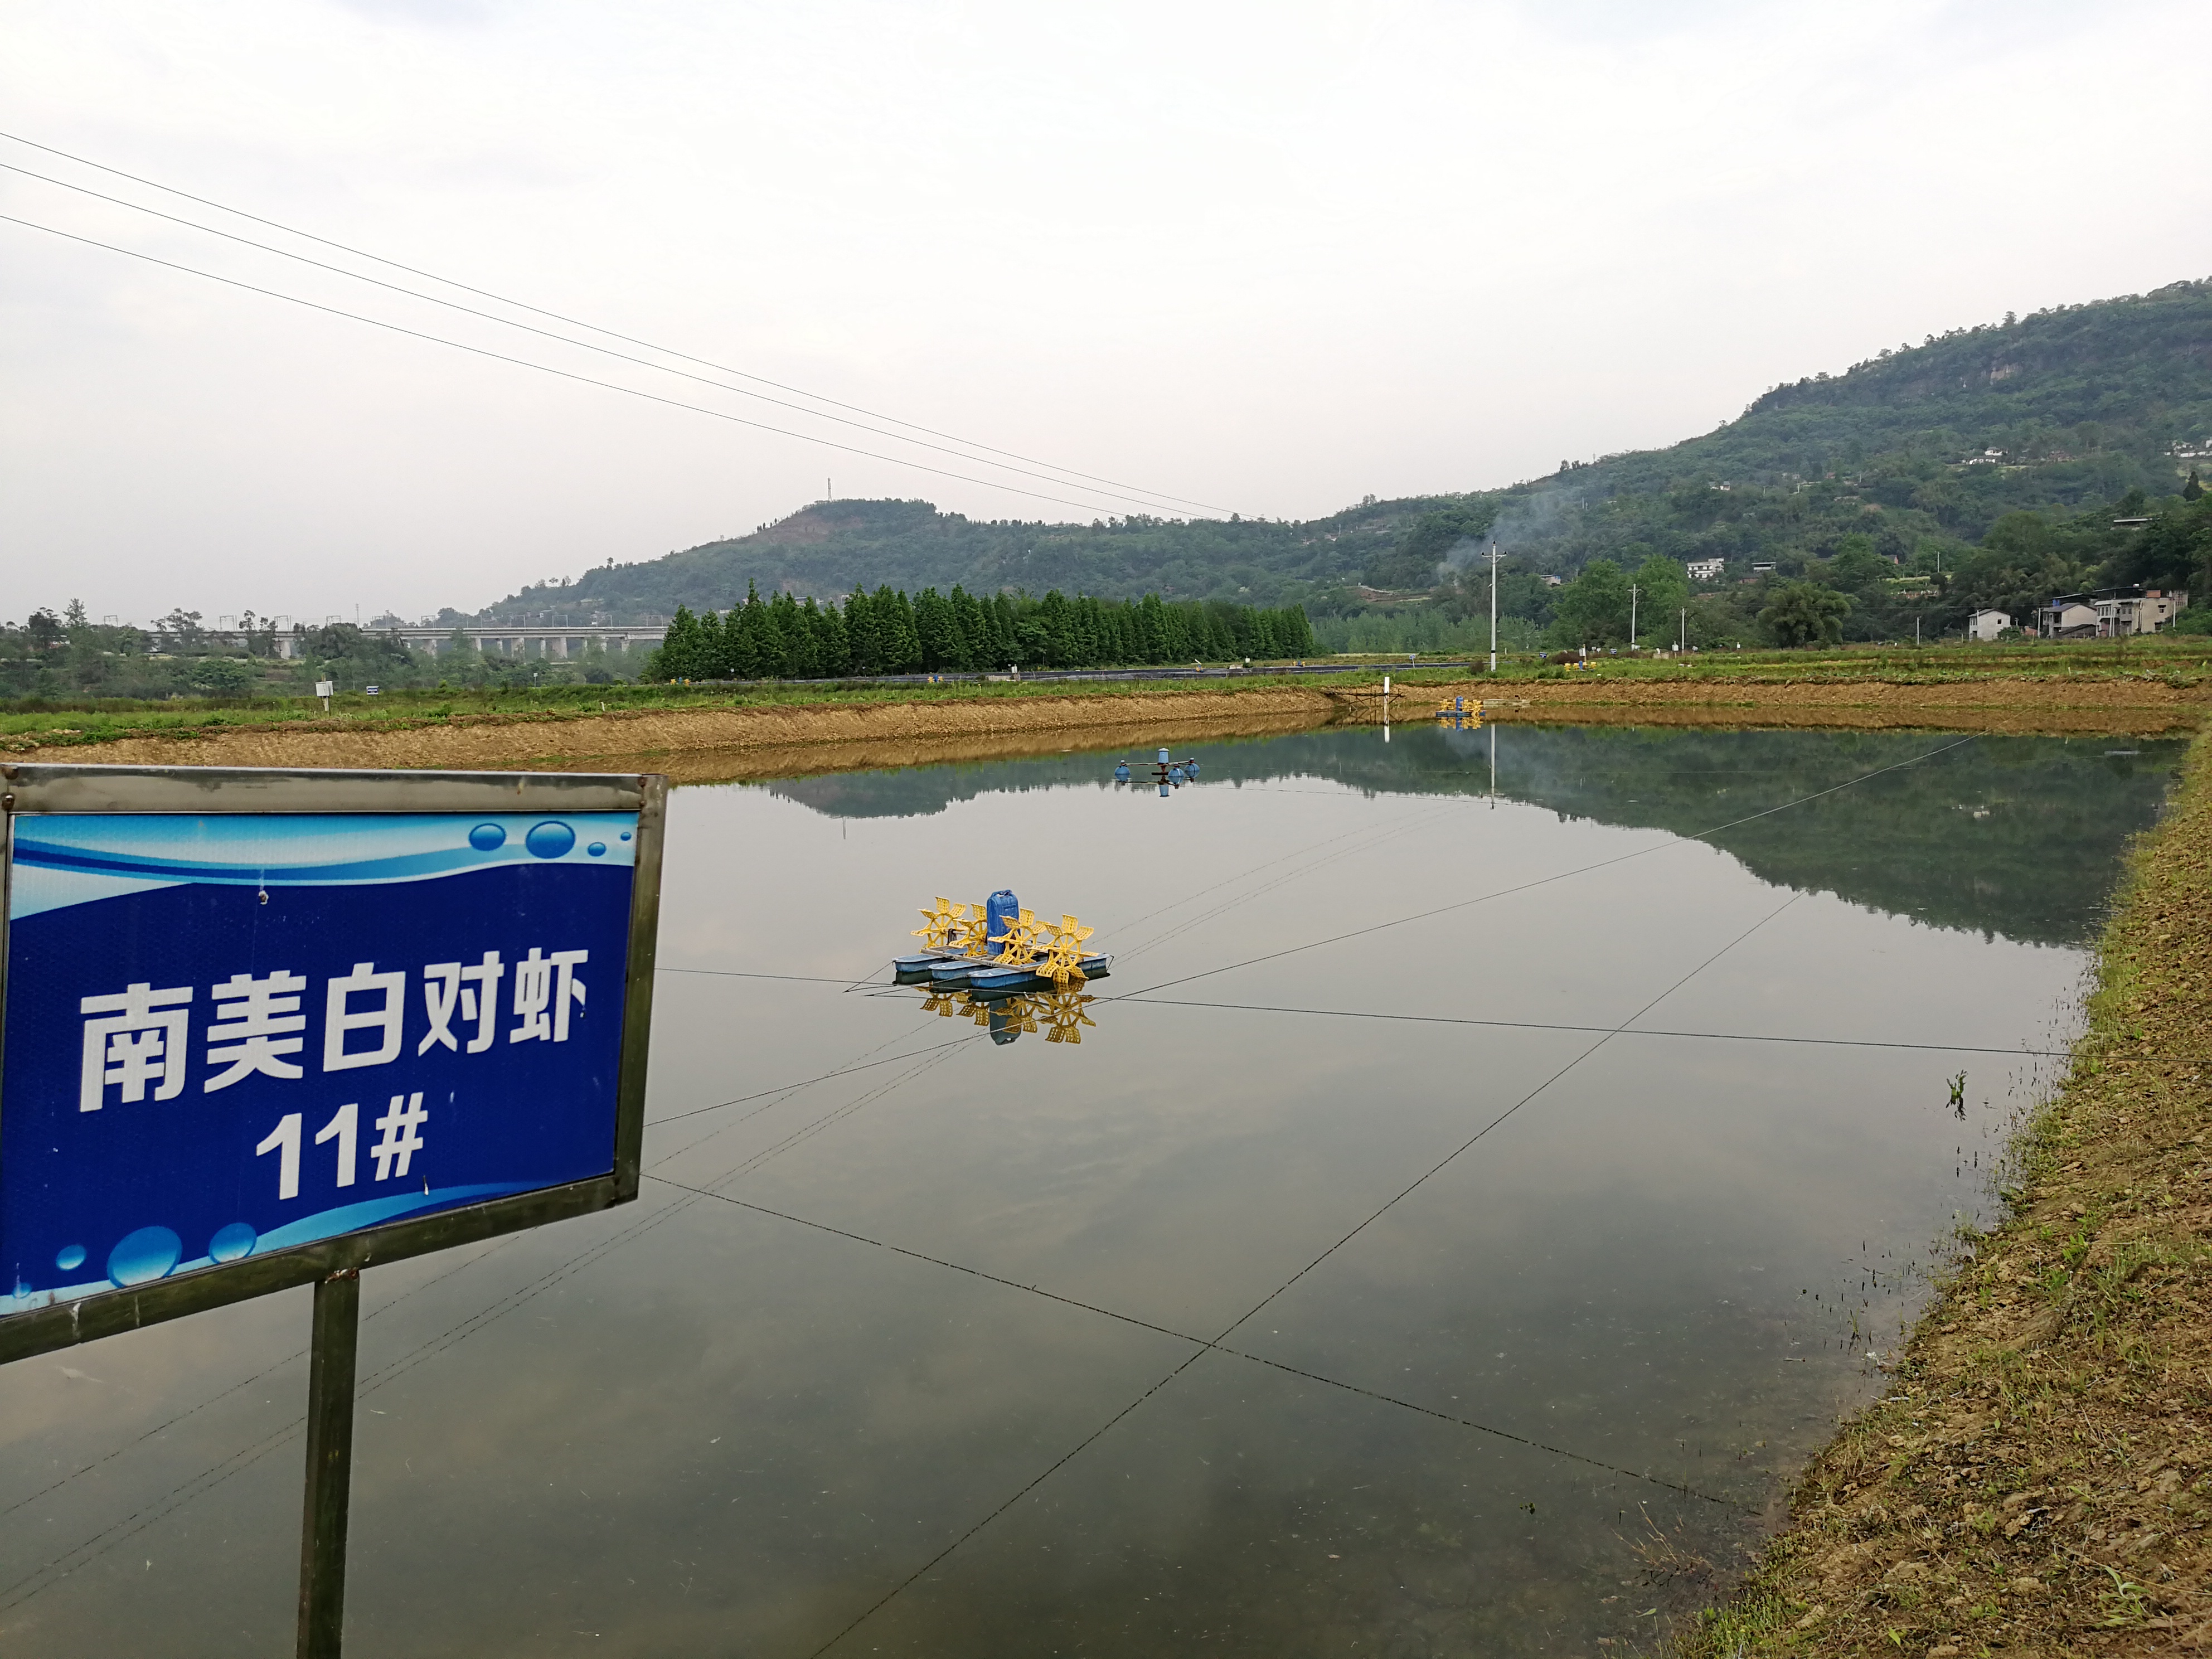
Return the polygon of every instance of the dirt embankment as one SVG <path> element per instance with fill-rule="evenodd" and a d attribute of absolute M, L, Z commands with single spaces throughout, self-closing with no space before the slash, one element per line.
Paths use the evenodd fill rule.
<path fill-rule="evenodd" d="M 1992 679 L 1936 683 L 1875 680 L 1754 683 L 1650 678 L 1610 679 L 1595 673 L 1557 680 L 1500 684 L 1486 690 L 1479 682 L 1442 688 L 1440 695 L 1481 696 L 1501 718 L 1554 720 L 1594 724 L 1798 726 L 1864 729 L 1908 727 L 2050 733 L 2180 731 L 2196 729 L 2212 709 L 2212 699 L 2202 687 L 2176 687 L 2158 678 L 2087 679 Z"/>
<path fill-rule="evenodd" d="M 1419 723 L 1453 695 L 1483 699 L 1492 719 L 1603 724 L 1927 728 L 2051 733 L 2195 730 L 2212 705 L 2208 691 L 2153 678 L 1998 679 L 1932 684 L 1865 679 L 1825 683 L 1610 678 L 1601 672 L 1556 680 L 1479 682 L 1397 689 L 1386 702 L 1379 690 L 1260 685 L 1219 691 L 1038 696 L 626 710 L 571 717 L 528 714 L 210 726 L 190 733 L 24 748 L 11 759 L 50 763 L 310 768 L 660 769 L 689 781 L 1002 757 L 1060 746 L 1107 747 L 1264 734 L 1336 724 Z"/>
<path fill-rule="evenodd" d="M 1243 735 L 1302 729 L 1328 721 L 1340 705 L 1321 691 L 1278 687 L 1160 696 L 1003 697 L 826 705 L 764 705 L 611 712 L 574 718 L 507 716 L 376 726 L 332 721 L 210 729 L 188 736 L 143 737 L 72 747 L 53 745 L 11 757 L 18 761 L 68 763 L 313 768 L 655 769 L 683 775 L 726 777 L 917 763 L 923 761 L 1036 752 L 1058 737 L 1103 746 L 1160 735 Z"/>
<path fill-rule="evenodd" d="M 1888 1397 L 1847 1424 L 1794 1492 L 1791 1522 L 1740 1595 L 1678 1641 L 1696 1659 L 1744 1655 L 2212 1654 L 2212 737 L 2195 744 L 2169 816 L 2136 849 L 2122 903 L 2102 943 L 2099 988 L 2066 1084 L 2018 1150 L 2012 1218 L 1976 1241 L 1910 1341 Z"/>

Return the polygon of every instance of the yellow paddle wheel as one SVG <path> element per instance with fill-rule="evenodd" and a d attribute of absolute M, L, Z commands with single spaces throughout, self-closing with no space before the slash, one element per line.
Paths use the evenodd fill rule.
<path fill-rule="evenodd" d="M 924 926 L 911 931 L 930 950 L 945 949 L 954 929 L 965 920 L 969 907 L 963 904 L 955 904 L 940 896 L 936 898 L 933 907 L 925 907 L 921 911 Z"/>
<path fill-rule="evenodd" d="M 1046 941 L 1036 964 L 1038 975 L 1052 979 L 1059 991 L 1065 992 L 1071 980 L 1079 985 L 1086 979 L 1081 967 L 1084 942 L 1092 936 L 1096 929 L 1080 924 L 1073 915 L 1064 915 L 1060 924 L 1045 926 Z"/>
<path fill-rule="evenodd" d="M 1039 942 L 1048 926 L 1039 922 L 1032 911 L 1023 908 L 1007 924 L 1004 933 L 990 939 L 988 943 L 1000 947 L 994 959 L 1000 965 L 1016 966 L 1035 963 L 1039 957 Z"/>
<path fill-rule="evenodd" d="M 983 960 L 990 956 L 989 921 L 985 903 L 978 903 L 972 906 L 955 906 L 955 909 L 963 913 L 956 921 L 948 937 L 948 946 L 971 958 Z"/>

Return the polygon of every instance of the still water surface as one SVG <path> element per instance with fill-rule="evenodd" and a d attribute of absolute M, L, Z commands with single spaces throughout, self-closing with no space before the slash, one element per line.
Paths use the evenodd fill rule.
<path fill-rule="evenodd" d="M 1108 784 L 1111 755 L 680 790 L 672 803 L 644 1196 L 623 1211 L 374 1273 L 366 1281 L 348 1641 L 357 1655 L 1589 1652 L 1599 1637 L 1648 1641 L 1756 1542 L 1792 1469 L 1870 1393 L 1943 1235 L 1987 1209 L 1993 1160 L 2076 1024 L 2082 969 L 2126 839 L 2156 815 L 2178 742 L 1505 728 L 1491 796 L 1492 734 L 1400 727 L 1200 746 L 1204 781 L 1167 799 Z M 288 1653 L 296 1559 L 307 1294 L 297 1291 L 0 1370 L 0 1638 L 10 1655 Z M 880 982 L 922 903 L 1010 886 L 1040 914 L 1078 913 L 1121 959 L 1081 1007 L 999 1042 L 963 1008 Z"/>

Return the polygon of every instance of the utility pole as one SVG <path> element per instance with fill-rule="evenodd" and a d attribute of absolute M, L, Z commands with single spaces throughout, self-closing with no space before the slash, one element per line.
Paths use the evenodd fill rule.
<path fill-rule="evenodd" d="M 1678 653 L 1686 651 L 1686 608 L 1683 607 L 1680 613 L 1680 631 L 1678 638 Z"/>
<path fill-rule="evenodd" d="M 1640 589 L 1632 583 L 1629 589 L 1632 600 L 1632 621 L 1629 646 L 1632 652 L 1635 648 L 1637 639 L 1637 603 Z"/>
<path fill-rule="evenodd" d="M 1498 667 L 1497 621 L 1498 617 L 1498 547 L 1494 539 L 1490 545 L 1489 554 L 1491 568 L 1489 672 L 1494 676 Z"/>

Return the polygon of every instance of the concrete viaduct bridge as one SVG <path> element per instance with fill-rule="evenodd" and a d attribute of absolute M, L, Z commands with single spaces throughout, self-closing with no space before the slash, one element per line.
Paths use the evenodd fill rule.
<path fill-rule="evenodd" d="M 665 636 L 667 624 L 589 625 L 563 624 L 465 626 L 459 629 L 428 627 L 403 628 L 387 630 L 409 646 L 435 656 L 449 647 L 457 631 L 481 652 L 518 658 L 533 656 L 565 659 L 597 644 L 603 649 L 659 646 Z"/>
<path fill-rule="evenodd" d="M 457 632 L 485 653 L 515 658 L 535 657 L 566 659 L 597 644 L 603 649 L 659 646 L 665 635 L 666 623 L 608 624 L 535 623 L 439 628 L 431 625 L 363 629 L 365 633 L 398 638 L 410 647 L 435 657 L 450 649 Z M 215 642 L 245 652 L 259 635 L 219 629 L 208 632 Z M 300 655 L 302 638 L 295 634 L 280 632 L 274 636 L 278 656 L 288 659 Z"/>

